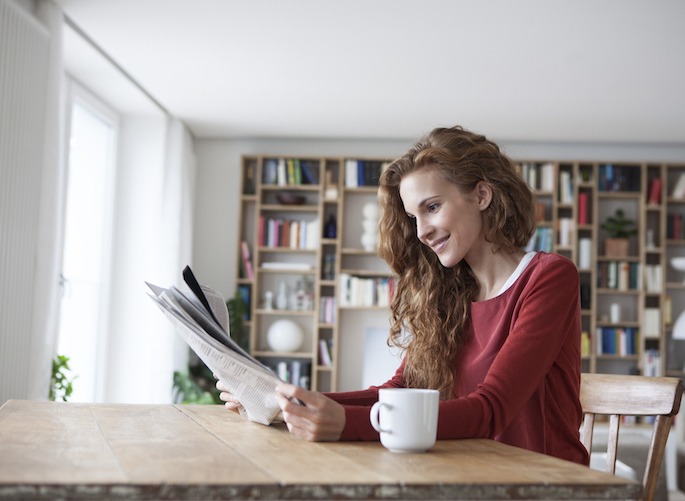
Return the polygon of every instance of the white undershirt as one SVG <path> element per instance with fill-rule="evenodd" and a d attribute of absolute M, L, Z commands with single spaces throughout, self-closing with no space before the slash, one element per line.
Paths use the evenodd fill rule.
<path fill-rule="evenodd" d="M 505 283 L 497 295 L 499 295 L 503 293 L 515 282 L 525 269 L 535 255 L 537 251 L 530 251 L 525 254 L 521 260 L 517 267 L 512 274 Z"/>

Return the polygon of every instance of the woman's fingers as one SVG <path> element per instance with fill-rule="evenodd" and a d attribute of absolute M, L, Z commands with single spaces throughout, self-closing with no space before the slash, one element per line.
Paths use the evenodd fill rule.
<path fill-rule="evenodd" d="M 345 424 L 345 414 L 342 406 L 320 393 L 306 390 L 298 386 L 287 384 L 279 384 L 276 388 L 276 398 L 282 410 L 284 419 L 290 431 L 294 434 L 310 441 L 332 441 L 339 440 Z"/>
<path fill-rule="evenodd" d="M 216 384 L 216 388 L 220 391 L 219 398 L 223 401 L 226 408 L 233 411 L 237 412 L 241 405 L 240 401 L 236 399 L 234 395 L 230 392 L 227 386 L 219 379 Z"/>

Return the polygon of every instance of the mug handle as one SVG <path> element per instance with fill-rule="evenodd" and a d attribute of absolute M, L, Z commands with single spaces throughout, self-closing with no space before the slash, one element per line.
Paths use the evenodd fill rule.
<path fill-rule="evenodd" d="M 389 409 L 392 409 L 392 406 L 388 404 L 383 402 L 377 401 L 372 406 L 370 413 L 370 420 L 372 425 L 374 429 L 380 433 L 391 433 L 391 430 L 385 430 L 381 428 L 379 421 L 379 417 L 380 407 L 384 406 Z"/>

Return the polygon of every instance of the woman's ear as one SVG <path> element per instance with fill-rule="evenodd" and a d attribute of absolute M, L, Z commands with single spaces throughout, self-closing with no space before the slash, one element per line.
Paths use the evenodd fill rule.
<path fill-rule="evenodd" d="M 484 181 L 479 181 L 476 186 L 476 193 L 479 209 L 482 211 L 489 207 L 493 197 L 492 189 L 490 185 Z"/>

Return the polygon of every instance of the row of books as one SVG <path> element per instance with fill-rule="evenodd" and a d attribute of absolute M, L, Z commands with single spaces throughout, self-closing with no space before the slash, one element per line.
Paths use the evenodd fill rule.
<path fill-rule="evenodd" d="M 620 329 L 604 327 L 598 329 L 598 335 L 601 342 L 598 346 L 597 352 L 599 355 L 604 354 L 611 354 L 624 355 L 635 354 L 637 347 L 635 344 L 637 333 L 635 329 Z M 647 349 L 644 353 L 644 366 L 646 375 L 654 375 L 654 367 L 661 368 L 659 351 L 654 349 Z M 587 357 L 591 356 L 592 344 L 591 334 L 587 331 L 581 332 L 581 357 Z M 646 338 L 654 336 L 646 332 L 642 335 Z"/>
<path fill-rule="evenodd" d="M 294 249 L 315 249 L 318 247 L 320 238 L 320 225 L 318 219 L 312 220 L 290 220 L 288 219 L 260 216 L 258 223 L 258 245 L 261 247 L 269 247 L 273 248 L 282 247 Z"/>
<path fill-rule="evenodd" d="M 591 354 L 591 337 L 589 331 L 581 331 L 581 341 L 580 345 L 581 357 L 589 357 Z"/>
<path fill-rule="evenodd" d="M 531 189 L 538 191 L 552 192 L 554 188 L 554 180 L 555 176 L 554 171 L 554 164 L 550 162 L 544 163 L 525 162 L 517 166 L 521 175 Z"/>
<path fill-rule="evenodd" d="M 323 256 L 323 263 L 321 277 L 324 280 L 333 280 L 335 277 L 335 254 L 331 253 L 328 253 Z"/>
<path fill-rule="evenodd" d="M 315 185 L 319 183 L 319 161 L 313 160 L 277 158 L 279 159 L 265 159 L 263 169 L 263 184 L 268 185 L 286 186 Z"/>
<path fill-rule="evenodd" d="M 319 322 L 329 324 L 335 323 L 336 317 L 336 300 L 334 296 L 320 296 L 319 318 Z"/>
<path fill-rule="evenodd" d="M 535 232 L 529 243 L 526 247 L 526 251 L 533 251 L 531 250 L 539 251 L 552 252 L 554 233 L 551 227 L 538 227 Z"/>
<path fill-rule="evenodd" d="M 248 243 L 245 241 L 241 241 L 240 247 L 241 249 L 241 255 L 239 261 L 239 274 L 240 278 L 246 278 L 252 280 L 254 277 L 254 273 L 252 261 L 251 256 L 251 252 Z"/>
<path fill-rule="evenodd" d="M 243 321 L 250 321 L 251 317 L 251 287 L 248 285 L 244 285 L 242 284 L 237 286 L 237 292 L 242 299 L 244 305 L 243 316 Z"/>
<path fill-rule="evenodd" d="M 644 283 L 646 292 L 660 293 L 663 288 L 663 274 L 662 265 L 658 264 L 644 264 Z"/>
<path fill-rule="evenodd" d="M 394 278 L 380 277 L 362 277 L 356 276 L 346 273 L 341 273 L 340 278 L 340 307 L 355 306 L 368 307 L 372 306 L 387 307 L 390 303 L 394 294 L 396 283 Z"/>
<path fill-rule="evenodd" d="M 589 192 L 585 191 L 580 191 L 578 195 L 578 208 L 577 219 L 579 225 L 585 225 L 590 224 Z"/>
<path fill-rule="evenodd" d="M 682 214 L 678 213 L 667 214 L 666 231 L 668 239 L 673 239 L 677 240 L 681 239 L 685 239 L 685 219 Z"/>
<path fill-rule="evenodd" d="M 319 364 L 323 366 L 329 367 L 333 365 L 333 362 L 331 354 L 332 352 L 332 339 L 319 339 Z"/>
<path fill-rule="evenodd" d="M 355 187 L 372 186 L 378 186 L 381 173 L 387 167 L 388 162 L 365 160 L 359 160 L 349 159 L 345 161 L 345 186 L 349 188 Z"/>
<path fill-rule="evenodd" d="M 573 218 L 567 218 L 563 217 L 558 219 L 558 244 L 561 246 L 570 246 L 573 240 L 573 235 L 575 231 L 575 224 Z"/>
<path fill-rule="evenodd" d="M 574 200 L 573 193 L 573 186 L 572 181 L 571 172 L 567 170 L 560 170 L 559 175 L 559 191 L 558 198 L 560 203 L 568 205 L 573 204 Z"/>
<path fill-rule="evenodd" d="M 627 166 L 615 166 L 611 164 L 604 164 L 599 166 L 598 175 L 598 187 L 599 191 L 608 192 L 626 191 L 631 192 L 639 192 L 641 184 L 641 169 Z"/>
<path fill-rule="evenodd" d="M 660 377 L 663 376 L 663 371 L 662 369 L 663 365 L 661 361 L 661 354 L 659 350 L 655 349 L 649 349 L 644 351 L 643 358 L 643 375 L 648 376 Z"/>
<path fill-rule="evenodd" d="M 656 177 L 649 180 L 649 189 L 647 195 L 647 203 L 650 205 L 659 205 L 661 202 L 663 183 L 661 178 Z M 685 184 L 682 188 L 685 189 Z M 685 195 L 685 192 L 682 194 Z"/>
<path fill-rule="evenodd" d="M 597 263 L 597 287 L 602 288 L 621 290 L 638 290 L 642 288 L 642 281 L 641 266 L 639 262 L 619 261 L 605 261 Z"/>
<path fill-rule="evenodd" d="M 636 328 L 628 327 L 598 327 L 596 332 L 597 338 L 596 348 L 598 355 L 621 355 L 619 356 L 634 355 L 637 353 L 637 336 L 638 332 Z"/>
<path fill-rule="evenodd" d="M 311 375 L 311 365 L 309 362 L 298 360 L 284 361 L 286 360 L 281 360 L 276 363 L 276 373 L 282 380 L 295 385 L 298 385 L 306 389 L 310 389 Z"/>

